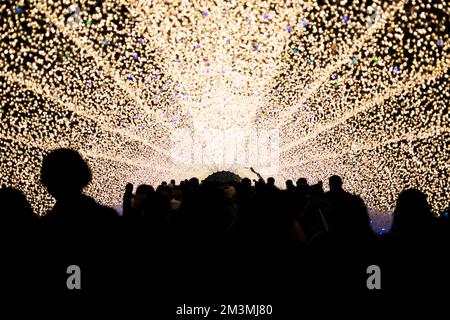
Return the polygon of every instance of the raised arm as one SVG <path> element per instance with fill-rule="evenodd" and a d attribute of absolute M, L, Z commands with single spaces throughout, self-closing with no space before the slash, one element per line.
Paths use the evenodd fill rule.
<path fill-rule="evenodd" d="M 257 172 L 255 171 L 253 167 L 250 167 L 250 170 L 258 176 L 258 178 L 264 181 L 265 181 L 261 175 Z"/>

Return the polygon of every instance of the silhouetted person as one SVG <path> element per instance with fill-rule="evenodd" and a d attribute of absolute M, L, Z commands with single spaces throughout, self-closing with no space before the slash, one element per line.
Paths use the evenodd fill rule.
<path fill-rule="evenodd" d="M 323 209 L 323 213 L 329 226 L 327 232 L 323 232 L 319 234 L 313 239 L 311 246 L 314 259 L 314 269 L 323 275 L 318 279 L 320 285 L 336 287 L 349 286 L 356 288 L 364 288 L 360 280 L 363 275 L 361 271 L 366 269 L 369 264 L 380 264 L 375 235 L 371 229 L 370 225 L 370 221 L 367 208 L 363 200 L 358 196 L 348 194 L 344 194 L 344 198 L 341 199 L 337 207 L 335 202 L 331 209 L 336 221 L 330 221 L 329 211 Z M 331 264 L 334 268 L 329 268 Z"/>
<path fill-rule="evenodd" d="M 199 179 L 195 177 L 194 177 L 190 179 L 189 182 L 190 185 L 197 187 L 199 186 Z"/>
<path fill-rule="evenodd" d="M 336 175 L 334 175 L 329 178 L 329 184 L 330 192 L 339 192 L 343 191 L 342 184 L 343 186 L 343 182 L 341 177 Z"/>
<path fill-rule="evenodd" d="M 251 184 L 251 180 L 248 178 L 243 178 L 240 183 L 237 187 L 237 214 L 240 219 L 247 219 L 250 213 L 250 210 L 254 207 L 254 202 L 255 192 Z"/>
<path fill-rule="evenodd" d="M 286 184 L 286 190 L 291 192 L 295 191 L 295 187 L 292 180 L 288 179 L 290 180 L 287 180 L 285 184 Z"/>
<path fill-rule="evenodd" d="M 426 233 L 430 232 L 433 226 L 434 218 L 427 201 L 426 195 L 422 192 L 416 189 L 408 189 L 403 191 L 399 194 L 394 212 L 393 222 L 391 230 L 392 234 L 400 236 L 416 237 L 419 238 Z"/>
<path fill-rule="evenodd" d="M 393 277 L 389 280 L 389 284 L 402 290 L 416 290 L 421 293 L 432 288 L 446 290 L 450 282 L 448 270 L 449 266 L 448 259 L 444 253 L 448 250 L 449 239 L 447 231 L 432 214 L 426 196 L 422 191 L 415 189 L 406 189 L 401 192 L 397 199 L 391 231 L 386 237 L 386 242 L 383 250 L 388 252 L 388 266 Z"/>
<path fill-rule="evenodd" d="M 2 254 L 2 261 L 0 269 L 1 274 L 4 275 L 2 282 L 2 290 L 12 293 L 19 292 L 22 297 L 24 292 L 30 293 L 30 289 L 36 288 L 38 284 L 36 279 L 43 276 L 39 269 L 43 257 L 39 250 L 42 239 L 38 231 L 38 216 L 34 214 L 31 207 L 24 194 L 19 190 L 9 187 L 4 187 L 0 189 L 0 250 Z"/>
<path fill-rule="evenodd" d="M 171 204 L 171 200 L 173 189 L 168 186 L 158 186 L 156 191 L 149 194 L 143 202 L 143 210 L 145 219 L 149 223 L 151 227 L 156 228 L 161 228 L 166 226 L 167 221 L 172 209 Z"/>
<path fill-rule="evenodd" d="M 183 192 L 182 191 L 181 186 L 175 186 L 170 199 L 171 209 L 174 211 L 179 209 L 182 203 L 183 196 Z"/>
<path fill-rule="evenodd" d="M 126 189 L 124 196 L 123 210 L 125 219 L 136 219 L 141 218 L 145 215 L 145 211 L 148 210 L 149 204 L 151 201 L 152 196 L 155 192 L 154 188 L 150 185 L 146 185 L 144 184 L 137 187 L 135 195 L 134 196 L 132 192 L 133 188 L 132 184 L 127 184 Z"/>
<path fill-rule="evenodd" d="M 99 222 L 110 219 L 117 215 L 113 209 L 100 205 L 92 198 L 83 194 L 83 189 L 92 181 L 92 173 L 87 163 L 78 152 L 70 149 L 58 149 L 51 152 L 44 158 L 41 170 L 41 181 L 48 191 L 55 199 L 56 203 L 52 210 L 47 214 L 46 219 L 56 220 L 71 223 L 80 222 L 84 223 Z"/>
<path fill-rule="evenodd" d="M 129 183 L 127 183 L 124 194 L 123 199 L 123 215 L 124 217 L 128 217 L 133 215 L 133 208 L 132 203 L 134 195 L 133 194 L 133 184 Z"/>
<path fill-rule="evenodd" d="M 152 201 L 155 192 L 154 188 L 150 185 L 142 184 L 144 185 L 139 185 L 136 191 L 133 203 L 134 215 L 138 217 L 141 217 L 145 215 Z"/>
<path fill-rule="evenodd" d="M 266 188 L 271 191 L 275 190 L 279 190 L 278 189 L 275 185 L 275 179 L 273 177 L 269 177 L 267 180 Z"/>
<path fill-rule="evenodd" d="M 309 186 L 306 178 L 299 178 L 296 182 L 296 198 L 295 203 L 296 209 L 300 216 L 309 198 L 309 194 L 310 188 Z"/>
<path fill-rule="evenodd" d="M 9 187 L 2 187 L 0 191 L 0 244 L 5 243 L 13 243 L 17 247 L 13 249 L 21 250 L 18 246 L 23 244 L 26 250 L 30 245 L 35 244 L 35 233 L 38 221 L 38 216 L 34 214 L 32 209 L 25 195 L 19 190 Z"/>
<path fill-rule="evenodd" d="M 37 219 L 37 217 L 34 213 L 25 195 L 19 190 L 12 188 L 8 187 L 4 187 L 0 189 L 0 213 L 1 211 L 0 219 L 4 222 L 10 226 L 12 224 L 17 225 L 34 223 Z"/>
<path fill-rule="evenodd" d="M 343 221 L 347 221 L 346 216 L 353 200 L 354 200 L 352 195 L 343 189 L 343 182 L 341 176 L 334 175 L 329 178 L 329 186 L 330 190 L 325 193 L 325 197 L 330 204 L 331 204 L 332 208 L 328 217 L 326 217 L 331 231 L 336 231 L 342 227 L 344 223 Z"/>
<path fill-rule="evenodd" d="M 246 189 L 252 188 L 251 187 L 251 180 L 248 178 L 243 178 L 241 181 L 241 186 L 245 188 Z"/>
<path fill-rule="evenodd" d="M 331 210 L 331 206 L 325 197 L 323 190 L 320 184 L 316 184 L 309 187 L 308 198 L 306 203 L 303 208 L 302 212 L 301 221 L 305 227 L 305 231 L 309 241 L 312 241 L 316 237 L 322 234 L 330 231 L 329 222 L 329 213 Z"/>
<path fill-rule="evenodd" d="M 323 195 L 324 193 L 323 187 L 321 182 L 320 180 L 317 184 L 313 185 L 310 186 L 309 191 L 310 197 L 312 198 L 316 196 Z"/>
<path fill-rule="evenodd" d="M 118 216 L 115 210 L 99 204 L 92 198 L 83 194 L 83 190 L 92 181 L 92 173 L 87 163 L 77 151 L 63 148 L 54 150 L 44 157 L 41 170 L 41 181 L 48 191 L 57 200 L 54 206 L 43 219 L 44 237 L 40 242 L 45 251 L 42 260 L 49 263 L 44 270 L 48 274 L 42 278 L 52 279 L 57 282 L 48 285 L 61 286 L 60 278 L 53 276 L 69 265 L 74 263 L 82 267 L 86 263 L 90 265 L 90 272 L 96 276 L 98 280 L 96 284 L 101 287 L 99 276 L 102 275 L 99 269 L 97 274 L 94 268 L 100 268 L 100 264 L 113 265 L 109 259 L 114 257 L 114 253 L 117 249 L 114 244 L 118 243 L 119 239 L 114 233 Z"/>
<path fill-rule="evenodd" d="M 370 226 L 370 219 L 367 207 L 361 197 L 356 195 L 350 195 L 350 196 L 347 202 L 345 202 L 345 208 L 340 216 L 340 220 L 338 226 L 338 232 L 344 236 L 348 238 L 356 244 L 359 242 L 364 241 L 374 236 L 374 234 Z"/>
<path fill-rule="evenodd" d="M 299 187 L 304 186 L 302 187 L 307 186 L 308 186 L 308 183 L 306 178 L 299 178 L 296 183 L 296 186 Z"/>

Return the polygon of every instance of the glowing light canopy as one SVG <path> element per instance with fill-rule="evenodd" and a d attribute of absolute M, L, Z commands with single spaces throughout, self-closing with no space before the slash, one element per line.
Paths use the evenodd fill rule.
<path fill-rule="evenodd" d="M 426 192 L 435 213 L 448 206 L 450 190 L 449 55 L 450 8 L 446 0 L 420 1 L 413 0 L 385 1 L 239 1 L 235 0 L 199 1 L 133 1 L 119 0 L 78 2 L 29 0 L 2 4 L 0 28 L 0 117 L 0 183 L 24 190 L 38 213 L 43 214 L 53 201 L 38 182 L 42 156 L 49 150 L 63 146 L 78 149 L 89 162 L 94 172 L 94 180 L 86 191 L 104 204 L 120 205 L 126 182 L 157 184 L 164 180 L 204 177 L 215 171 L 231 170 L 242 177 L 253 175 L 247 168 L 254 167 L 264 175 L 273 175 L 281 186 L 285 179 L 308 178 L 310 184 L 340 173 L 348 190 L 361 194 L 370 207 L 392 210 L 398 193 L 405 187 L 417 187 Z"/>

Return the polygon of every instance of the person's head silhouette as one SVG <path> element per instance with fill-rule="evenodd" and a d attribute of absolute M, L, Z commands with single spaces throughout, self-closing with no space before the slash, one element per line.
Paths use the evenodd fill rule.
<path fill-rule="evenodd" d="M 399 194 L 394 212 L 394 215 L 392 228 L 392 232 L 414 232 L 419 230 L 428 226 L 433 219 L 433 215 L 428 204 L 426 195 L 422 191 L 415 189 L 406 189 Z"/>
<path fill-rule="evenodd" d="M 337 175 L 334 175 L 329 178 L 329 185 L 330 191 L 338 191 L 342 190 L 342 186 L 343 184 L 342 179 L 341 177 Z"/>
<path fill-rule="evenodd" d="M 323 194 L 324 192 L 321 184 L 319 183 L 310 186 L 309 191 L 311 195 L 311 197 L 319 196 Z"/>
<path fill-rule="evenodd" d="M 195 177 L 191 178 L 189 181 L 189 185 L 192 187 L 198 187 L 199 185 L 199 179 Z"/>
<path fill-rule="evenodd" d="M 78 152 L 70 149 L 61 148 L 51 151 L 48 155 L 44 157 L 41 172 L 41 181 L 51 195 L 57 200 L 64 200 L 79 196 L 87 185 L 91 182 L 92 174 L 90 169 L 87 163 Z"/>
<path fill-rule="evenodd" d="M 267 184 L 270 186 L 274 186 L 275 184 L 275 179 L 273 177 L 269 177 L 267 180 Z"/>
<path fill-rule="evenodd" d="M 251 180 L 248 178 L 243 178 L 241 181 L 242 186 L 247 187 L 251 187 Z"/>
<path fill-rule="evenodd" d="M 26 223 L 32 221 L 36 219 L 36 217 L 32 210 L 31 206 L 23 192 L 17 189 L 9 187 L 2 187 L 0 190 L 0 203 L 2 215 L 0 217 L 4 221 L 16 223 Z"/>
<path fill-rule="evenodd" d="M 370 218 L 367 207 L 365 203 L 361 197 L 356 195 L 351 195 L 343 204 L 341 213 L 343 213 L 339 217 L 338 225 L 341 231 L 346 232 L 349 234 L 353 234 L 366 235 L 371 232 L 370 222 Z"/>
<path fill-rule="evenodd" d="M 292 180 L 288 179 L 290 180 L 286 180 L 285 185 L 286 183 L 286 188 L 289 190 L 293 189 L 294 185 Z"/>
<path fill-rule="evenodd" d="M 308 186 L 308 183 L 306 178 L 299 178 L 296 183 L 297 187 L 304 186 Z"/>

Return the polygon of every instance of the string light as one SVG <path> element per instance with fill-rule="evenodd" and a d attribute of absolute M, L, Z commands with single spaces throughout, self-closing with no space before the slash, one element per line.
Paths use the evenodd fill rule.
<path fill-rule="evenodd" d="M 396 195 L 405 187 L 416 187 L 426 192 L 435 214 L 448 206 L 450 147 L 448 105 L 449 29 L 441 21 L 448 21 L 450 8 L 446 1 L 403 0 L 390 4 L 379 1 L 339 4 L 292 0 L 280 1 L 150 1 L 109 0 L 100 6 L 89 0 L 76 4 L 33 0 L 25 6 L 4 7 L 8 17 L 1 22 L 0 64 L 1 68 L 0 183 L 24 190 L 37 213 L 43 214 L 54 202 L 39 183 L 40 164 L 45 153 L 56 147 L 71 147 L 80 151 L 94 169 L 94 179 L 87 192 L 106 205 L 120 205 L 124 185 L 128 182 L 157 184 L 164 180 L 206 176 L 212 171 L 231 170 L 243 176 L 252 174 L 244 168 L 262 166 L 261 173 L 274 176 L 281 186 L 283 177 L 294 179 L 305 176 L 310 182 L 325 181 L 332 174 L 342 174 L 346 188 L 361 195 L 370 207 L 387 210 L 395 206 Z M 175 146 L 171 137 L 177 129 L 192 133 L 194 145 L 204 146 L 203 163 L 175 161 L 171 153 Z M 279 167 L 259 160 L 268 149 L 267 145 L 235 145 L 238 137 L 247 137 L 255 132 L 279 132 Z M 238 150 L 233 162 L 221 161 L 224 147 L 232 145 Z M 215 132 L 225 133 L 219 144 Z"/>

